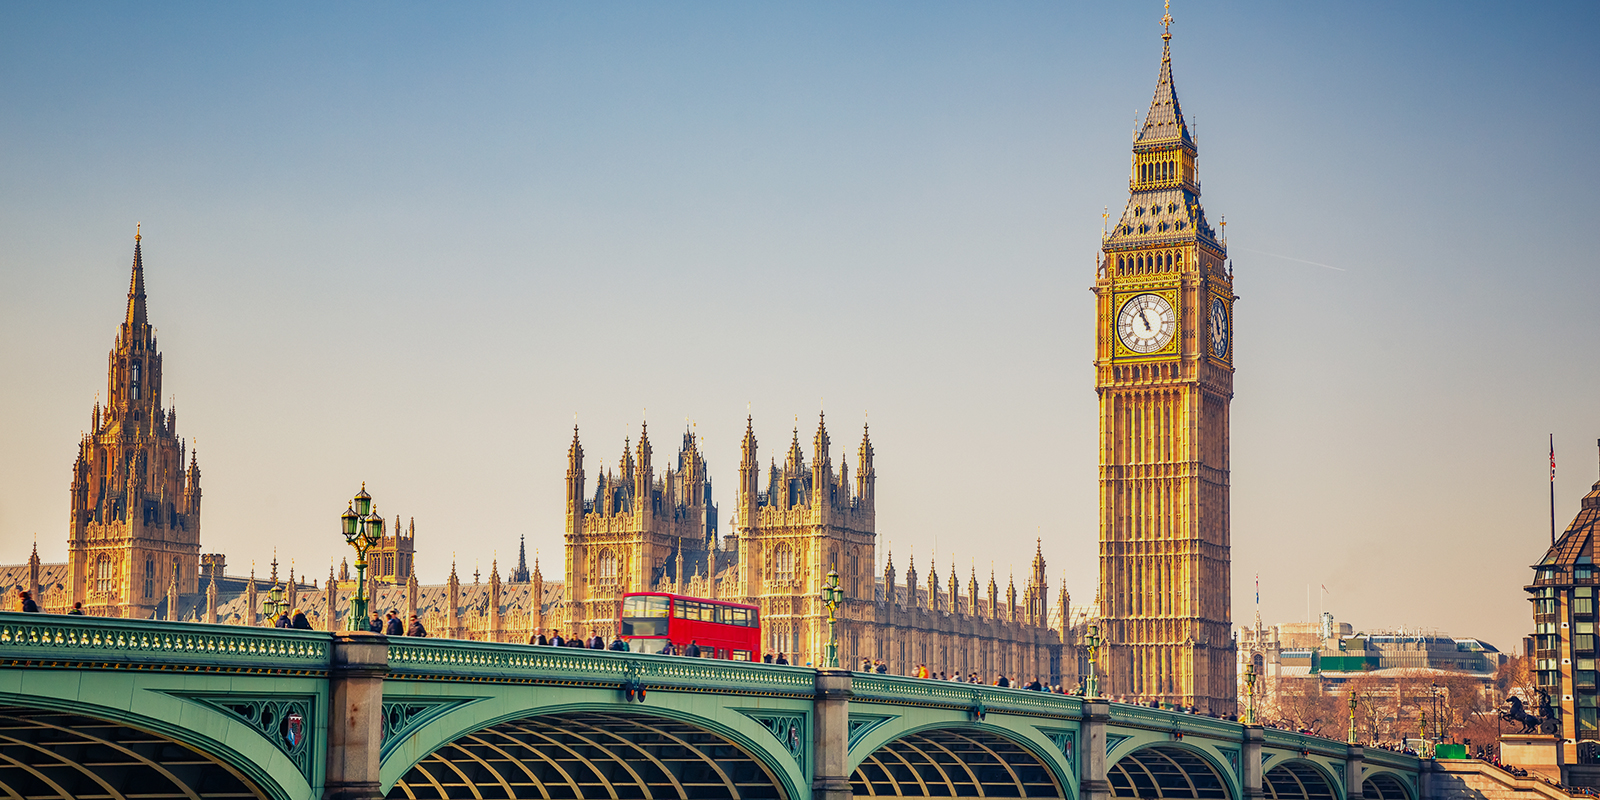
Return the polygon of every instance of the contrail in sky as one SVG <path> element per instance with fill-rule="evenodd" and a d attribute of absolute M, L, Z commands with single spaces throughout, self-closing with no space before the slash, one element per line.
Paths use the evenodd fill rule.
<path fill-rule="evenodd" d="M 1338 267 L 1317 262 L 1256 250 L 1250 248 L 1238 247 L 1238 249 L 1296 262 L 1313 265 L 1339 271 L 1348 271 L 1344 268 Z"/>

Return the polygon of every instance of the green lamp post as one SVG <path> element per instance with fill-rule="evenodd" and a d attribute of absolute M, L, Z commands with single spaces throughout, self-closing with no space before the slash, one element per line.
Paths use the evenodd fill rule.
<path fill-rule="evenodd" d="M 1245 677 L 1247 704 L 1244 725 L 1256 725 L 1255 685 L 1258 677 L 1255 668 L 1254 657 L 1246 667 Z"/>
<path fill-rule="evenodd" d="M 844 593 L 839 582 L 839 576 L 836 569 L 831 569 L 821 590 L 821 599 L 828 610 L 828 640 L 824 660 L 824 666 L 830 668 L 840 668 L 836 625 L 836 608 L 843 603 Z"/>
<path fill-rule="evenodd" d="M 1091 623 L 1086 630 L 1085 641 L 1088 648 L 1088 674 L 1085 684 L 1086 697 L 1093 698 L 1098 696 L 1097 663 L 1097 657 L 1098 651 L 1103 642 L 1098 626 Z"/>
<path fill-rule="evenodd" d="M 1349 692 L 1348 702 L 1349 716 L 1349 724 L 1347 740 L 1347 744 L 1353 745 L 1357 743 L 1356 726 L 1356 715 L 1358 700 L 1356 693 L 1353 690 Z"/>
<path fill-rule="evenodd" d="M 353 499 L 346 512 L 341 516 L 342 532 L 345 539 L 356 551 L 357 586 L 356 594 L 351 603 L 347 629 L 353 631 L 365 631 L 368 612 L 368 602 L 365 591 L 365 553 L 383 537 L 384 519 L 372 511 L 373 505 L 371 496 L 366 492 L 364 481 L 361 490 Z"/>

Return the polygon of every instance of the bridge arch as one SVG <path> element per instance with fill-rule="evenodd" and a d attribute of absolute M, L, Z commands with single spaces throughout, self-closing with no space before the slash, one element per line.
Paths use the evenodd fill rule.
<path fill-rule="evenodd" d="M 900 730 L 867 746 L 852 748 L 851 783 L 855 797 L 889 797 L 908 798 L 985 796 L 1073 799 L 1074 777 L 1062 751 L 1019 734 L 1020 727 L 955 722 L 936 722 Z"/>
<path fill-rule="evenodd" d="M 1367 800 L 1413 800 L 1413 794 L 1406 781 L 1395 774 L 1384 771 L 1370 773 L 1364 779 L 1362 784 L 1363 798 Z"/>
<path fill-rule="evenodd" d="M 807 796 L 805 777 L 775 734 L 754 720 L 734 713 L 753 728 L 667 707 L 617 703 L 582 703 L 519 710 L 475 723 L 454 732 L 417 759 L 387 758 L 381 770 L 387 798 L 442 800 L 485 797 L 658 798 L 714 798 L 764 800 L 793 800 Z M 797 749 L 810 743 L 798 727 L 795 733 Z"/>
<path fill-rule="evenodd" d="M 1107 779 L 1111 786 L 1113 797 L 1146 800 L 1233 800 L 1236 796 L 1227 772 L 1210 754 L 1196 748 L 1174 742 L 1145 745 L 1120 756 L 1107 770 Z"/>
<path fill-rule="evenodd" d="M 312 787 L 295 768 L 254 730 L 198 709 L 156 718 L 112 707 L 35 696 L 22 697 L 0 692 L 0 792 L 6 796 L 48 798 L 156 796 L 282 800 L 309 795 Z M 246 753 L 223 742 L 243 742 Z M 221 736 L 208 736 L 199 731 L 208 730 Z"/>
<path fill-rule="evenodd" d="M 1269 800 L 1343 800 L 1343 794 L 1339 791 L 1335 778 L 1329 774 L 1322 765 L 1310 760 L 1295 758 L 1276 763 L 1264 772 L 1262 778 L 1263 796 Z"/>

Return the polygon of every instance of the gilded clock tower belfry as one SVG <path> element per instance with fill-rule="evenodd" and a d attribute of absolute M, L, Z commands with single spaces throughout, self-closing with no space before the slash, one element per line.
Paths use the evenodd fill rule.
<path fill-rule="evenodd" d="M 1113 229 L 1106 234 L 1094 289 L 1097 300 L 1096 384 L 1100 413 L 1100 610 L 1105 637 L 1103 694 L 1197 706 L 1203 712 L 1231 713 L 1236 710 L 1235 665 L 1231 635 L 1229 497 L 1229 405 L 1233 392 L 1232 277 L 1225 246 L 1208 222 L 1200 202 L 1196 144 L 1182 114 L 1171 72 L 1169 15 L 1157 87 L 1143 126 L 1134 135 L 1129 203 Z"/>

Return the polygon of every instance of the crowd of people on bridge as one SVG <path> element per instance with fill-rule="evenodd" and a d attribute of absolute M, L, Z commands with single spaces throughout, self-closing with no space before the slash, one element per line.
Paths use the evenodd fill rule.
<path fill-rule="evenodd" d="M 628 642 L 619 636 L 608 641 L 602 636 L 597 634 L 586 639 L 576 635 L 570 638 L 562 637 L 560 629 L 553 629 L 550 635 L 546 635 L 541 627 L 530 636 L 528 645 L 562 647 L 621 652 L 631 652 Z"/>

